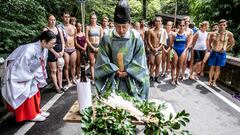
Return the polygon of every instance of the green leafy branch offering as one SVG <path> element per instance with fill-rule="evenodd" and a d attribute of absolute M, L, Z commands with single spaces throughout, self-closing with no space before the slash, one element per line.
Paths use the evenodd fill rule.
<path fill-rule="evenodd" d="M 189 113 L 186 113 L 185 110 L 178 112 L 175 116 L 171 113 L 168 115 L 164 114 L 164 110 L 167 110 L 167 105 L 163 102 L 159 103 L 148 101 L 139 100 L 135 98 L 130 96 L 126 93 L 121 92 L 117 95 L 113 94 L 113 93 L 103 97 L 98 98 L 94 97 L 93 100 L 93 107 L 85 108 L 81 114 L 81 122 L 82 134 L 87 135 L 136 135 L 136 123 L 141 123 L 145 125 L 144 133 L 147 135 L 166 135 L 170 134 L 179 135 L 190 135 L 189 131 L 181 129 L 181 126 L 185 126 L 189 121 Z"/>

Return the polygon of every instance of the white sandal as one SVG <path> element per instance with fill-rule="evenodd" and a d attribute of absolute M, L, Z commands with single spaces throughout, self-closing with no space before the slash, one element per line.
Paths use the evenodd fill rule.
<path fill-rule="evenodd" d="M 34 119 L 33 119 L 30 121 L 37 122 L 41 122 L 46 120 L 47 119 L 43 116 L 39 114 L 37 114 Z"/>
<path fill-rule="evenodd" d="M 40 115 L 46 118 L 51 114 L 48 112 L 41 112 L 41 114 Z"/>

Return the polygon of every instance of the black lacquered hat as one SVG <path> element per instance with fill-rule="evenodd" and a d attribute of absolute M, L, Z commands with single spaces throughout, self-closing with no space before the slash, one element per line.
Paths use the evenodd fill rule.
<path fill-rule="evenodd" d="M 122 24 L 129 23 L 130 21 L 130 8 L 128 4 L 128 1 L 126 0 L 119 0 L 119 1 L 115 9 L 114 18 L 114 22 L 119 23 L 117 24 Z"/>

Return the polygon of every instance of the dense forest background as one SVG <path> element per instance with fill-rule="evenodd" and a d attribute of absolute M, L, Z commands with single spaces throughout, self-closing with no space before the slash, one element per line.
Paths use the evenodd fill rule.
<path fill-rule="evenodd" d="M 43 27 L 47 25 L 47 17 L 49 13 L 55 15 L 57 19 L 57 23 L 61 22 L 61 13 L 66 10 L 70 11 L 71 15 L 77 17 L 78 21 L 81 21 L 81 15 L 80 4 L 77 2 L 80 0 L 10 0 L 0 0 L 0 57 L 5 57 L 19 45 L 26 43 L 32 42 L 39 34 L 42 31 Z M 197 24 L 202 21 L 206 20 L 211 23 L 216 22 L 220 19 L 224 18 L 229 21 L 229 30 L 232 31 L 237 42 L 237 45 L 233 49 L 231 53 L 236 56 L 239 54 L 240 42 L 240 19 L 239 15 L 240 7 L 240 0 L 172 0 L 146 0 L 147 6 L 147 21 L 151 20 L 156 14 L 161 13 L 165 13 L 174 14 L 175 10 L 176 2 L 178 7 L 177 14 L 186 15 L 190 15 L 194 22 Z M 115 7 L 117 0 L 86 0 L 85 4 L 86 6 L 86 25 L 89 21 L 89 14 L 93 11 L 97 12 L 99 24 L 103 15 L 108 16 L 112 21 Z M 142 18 L 142 0 L 128 0 L 131 8 L 131 16 L 133 22 L 138 21 Z"/>

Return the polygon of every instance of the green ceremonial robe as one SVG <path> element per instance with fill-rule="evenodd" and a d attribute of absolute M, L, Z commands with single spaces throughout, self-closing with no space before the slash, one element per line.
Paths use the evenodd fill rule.
<path fill-rule="evenodd" d="M 128 38 L 123 38 L 115 36 L 114 30 L 110 31 L 109 34 L 103 37 L 99 47 L 99 51 L 96 57 L 95 72 L 95 81 L 96 87 L 99 93 L 103 94 L 106 90 L 111 89 L 124 91 L 137 98 L 144 99 L 148 99 L 150 82 L 149 84 L 149 72 L 147 67 L 146 56 L 144 46 L 142 39 L 139 34 L 135 31 L 131 29 L 128 30 L 130 34 Z M 117 54 L 122 52 L 123 57 L 124 71 L 127 72 L 128 76 L 124 78 L 120 78 L 116 76 L 116 72 L 119 68 L 117 60 Z"/>

